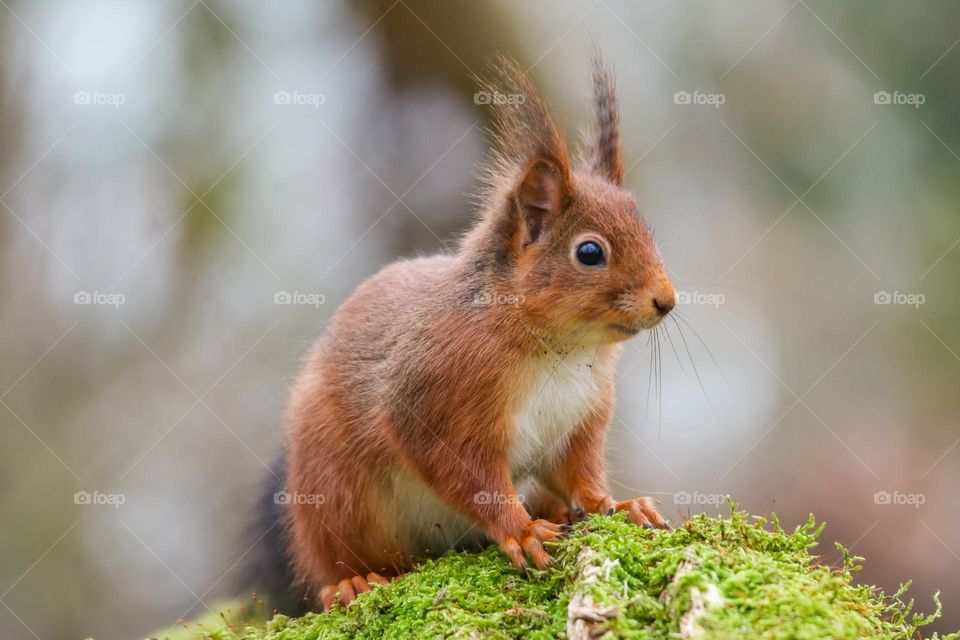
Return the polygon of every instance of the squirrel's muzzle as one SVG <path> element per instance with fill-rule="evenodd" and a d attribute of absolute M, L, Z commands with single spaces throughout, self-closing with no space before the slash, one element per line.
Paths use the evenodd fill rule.
<path fill-rule="evenodd" d="M 652 304 L 657 314 L 662 317 L 667 315 L 676 305 L 677 301 L 677 293 L 669 280 L 663 280 L 654 291 L 652 297 Z"/>

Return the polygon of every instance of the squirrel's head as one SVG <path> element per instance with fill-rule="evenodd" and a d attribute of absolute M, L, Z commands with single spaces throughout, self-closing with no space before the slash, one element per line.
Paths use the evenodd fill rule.
<path fill-rule="evenodd" d="M 571 168 L 565 142 L 528 77 L 513 63 L 502 59 L 496 64 L 501 82 L 483 85 L 497 111 L 494 154 L 485 174 L 487 188 L 482 196 L 483 219 L 469 236 L 464 248 L 471 250 L 485 270 L 493 272 L 497 286 L 528 316 L 532 326 L 559 331 L 568 336 L 588 332 L 602 341 L 620 341 L 657 325 L 676 304 L 676 295 L 652 235 L 631 193 L 622 187 L 623 167 L 618 128 L 619 120 L 613 75 L 596 55 L 593 74 L 595 120 L 578 165 Z"/>

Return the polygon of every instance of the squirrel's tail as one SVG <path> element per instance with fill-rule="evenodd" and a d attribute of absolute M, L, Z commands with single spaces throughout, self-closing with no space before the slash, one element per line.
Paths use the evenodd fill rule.
<path fill-rule="evenodd" d="M 238 592 L 245 596 L 255 593 L 258 600 L 264 600 L 270 609 L 291 616 L 300 616 L 310 610 L 303 591 L 297 587 L 288 551 L 288 536 L 285 501 L 280 498 L 285 490 L 286 478 L 286 457 L 284 452 L 275 460 L 263 482 L 255 506 L 255 510 L 243 536 L 244 564 L 238 579 Z"/>

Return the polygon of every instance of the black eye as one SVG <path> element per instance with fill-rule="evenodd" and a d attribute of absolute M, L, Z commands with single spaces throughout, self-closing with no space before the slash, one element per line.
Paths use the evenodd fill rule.
<path fill-rule="evenodd" d="M 577 261 L 586 266 L 598 266 L 604 264 L 604 255 L 602 247 L 596 241 L 586 241 L 578 245 L 576 252 Z"/>

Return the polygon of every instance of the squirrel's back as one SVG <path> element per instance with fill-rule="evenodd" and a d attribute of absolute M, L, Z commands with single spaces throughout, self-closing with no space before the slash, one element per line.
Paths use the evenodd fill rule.
<path fill-rule="evenodd" d="M 375 410 L 383 397 L 383 392 L 409 360 L 417 357 L 417 331 L 426 331 L 437 316 L 436 309 L 449 308 L 456 304 L 459 296 L 455 275 L 458 260 L 448 255 L 439 254 L 391 263 L 361 284 L 349 299 L 340 306 L 308 355 L 291 395 L 291 411 L 316 400 L 315 391 L 327 379 L 334 378 L 342 396 L 351 399 L 355 406 Z"/>

